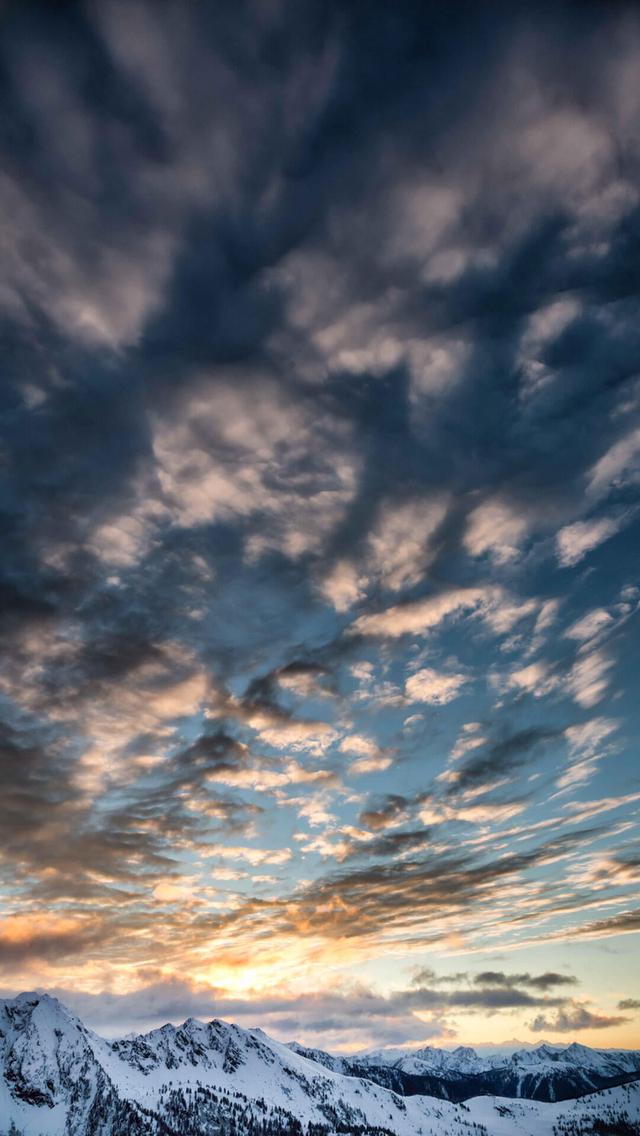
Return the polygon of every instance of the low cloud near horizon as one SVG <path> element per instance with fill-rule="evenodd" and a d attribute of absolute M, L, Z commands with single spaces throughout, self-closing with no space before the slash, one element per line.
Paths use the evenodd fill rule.
<path fill-rule="evenodd" d="M 604 1028 L 630 1020 L 621 1014 L 611 1019 L 591 1010 L 584 1001 L 566 994 L 566 988 L 578 985 L 575 975 L 548 973 L 537 975 L 498 972 L 458 973 L 448 977 L 421 970 L 407 987 L 383 997 L 362 983 L 333 992 L 305 992 L 295 996 L 283 989 L 236 999 L 222 989 L 200 987 L 183 980 L 156 981 L 128 994 L 87 994 L 65 989 L 51 992 L 95 1031 L 117 1037 L 158 1027 L 169 1021 L 179 1025 L 190 1016 L 205 1020 L 221 1018 L 249 1028 L 260 1027 L 282 1041 L 297 1041 L 315 1047 L 322 1041 L 332 1051 L 356 1052 L 365 1048 L 424 1043 L 454 1044 L 458 1033 L 449 1022 L 449 1015 L 461 1009 L 473 1015 L 488 1016 L 525 1008 L 537 1014 L 528 1027 L 535 1033 L 546 1028 L 555 1033 L 578 1028 Z"/>

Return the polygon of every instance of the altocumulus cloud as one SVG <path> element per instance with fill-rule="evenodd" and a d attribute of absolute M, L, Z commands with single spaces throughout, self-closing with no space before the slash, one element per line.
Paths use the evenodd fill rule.
<path fill-rule="evenodd" d="M 531 1032 L 626 1028 L 623 1014 L 598 1009 L 601 989 L 571 1001 L 559 958 L 567 943 L 635 934 L 637 806 L 629 741 L 639 725 L 631 686 L 640 596 L 629 565 L 638 539 L 640 418 L 638 299 L 640 20 L 634 4 L 287 2 L 245 5 L 109 0 L 53 6 L 29 0 L 5 4 L 0 39 L 3 253 L 0 305 L 5 367 L 0 400 L 3 553 L 0 571 L 1 902 L 0 965 L 5 985 L 77 985 L 76 996 L 108 1018 L 124 982 L 143 1018 L 149 988 L 159 1017 L 214 1011 L 334 1040 L 353 1010 L 365 1023 L 352 1042 L 450 1036 L 465 1015 L 507 1014 Z M 401 987 L 396 963 L 430 967 L 434 951 L 491 952 L 498 933 L 503 947 L 554 948 L 552 957 L 503 972 L 465 961 L 460 984 Z M 295 1001 L 328 962 L 357 993 Z M 387 998 L 360 982 L 365 960 L 387 975 Z"/>

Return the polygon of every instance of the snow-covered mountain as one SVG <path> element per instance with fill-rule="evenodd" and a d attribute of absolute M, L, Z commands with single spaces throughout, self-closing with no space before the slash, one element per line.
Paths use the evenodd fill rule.
<path fill-rule="evenodd" d="M 430 1093 L 458 1101 L 485 1094 L 545 1101 L 558 1101 L 576 1098 L 599 1089 L 615 1086 L 640 1076 L 640 1053 L 636 1051 L 592 1049 L 576 1043 L 563 1047 L 543 1043 L 539 1046 L 480 1056 L 470 1046 L 447 1050 L 432 1047 L 410 1050 L 379 1050 L 360 1055 L 345 1072 L 352 1071 L 356 1065 L 359 1073 L 379 1080 L 378 1070 L 384 1070 L 382 1082 L 404 1093 Z M 389 1080 L 389 1071 L 397 1075 L 395 1080 Z"/>
<path fill-rule="evenodd" d="M 337 1131 L 365 1136 L 517 1136 L 552 1136 L 552 1132 L 592 1133 L 594 1118 L 620 1125 L 606 1130 L 640 1134 L 640 1081 L 562 1105 L 484 1097 L 458 1104 L 421 1093 L 404 1096 L 369 1076 L 352 1073 L 352 1060 L 273 1041 L 259 1029 L 248 1030 L 217 1020 L 205 1024 L 190 1018 L 181 1026 L 168 1025 L 141 1036 L 110 1042 L 97 1036 L 55 999 L 43 994 L 26 994 L 0 1003 L 0 1136 L 17 1132 L 29 1136 L 323 1136 Z M 391 1076 L 403 1074 L 393 1064 L 410 1060 L 446 1064 L 448 1076 L 458 1062 L 467 1077 L 474 1051 L 428 1051 L 381 1052 L 358 1059 L 371 1072 L 386 1069 Z M 536 1049 L 538 1065 L 591 1061 L 603 1068 L 618 1068 L 622 1057 L 572 1046 L 546 1056 Z M 557 1062 L 558 1053 L 570 1055 Z M 630 1069 L 632 1054 L 625 1057 Z"/>
<path fill-rule="evenodd" d="M 314 1124 L 317 1132 L 379 1130 L 405 1136 L 429 1131 L 425 1124 L 439 1124 L 445 1109 L 448 1128 L 454 1136 L 463 1136 L 462 1111 L 455 1106 L 421 1098 L 405 1099 L 368 1080 L 363 1080 L 327 1070 L 268 1037 L 259 1030 L 246 1030 L 217 1020 L 206 1024 L 190 1019 L 179 1027 L 168 1025 L 142 1036 L 109 1043 L 90 1031 L 58 1001 L 45 995 L 25 994 L 0 1004 L 1 1056 L 0 1101 L 1 1133 L 12 1126 L 26 1136 L 201 1136 L 212 1134 L 275 1136 L 305 1132 Z"/>
<path fill-rule="evenodd" d="M 100 1058 L 109 1054 L 109 1045 L 93 1034 L 56 1000 L 45 995 L 23 994 L 15 999 L 0 1002 L 0 1132 L 10 1131 L 12 1123 L 18 1132 L 36 1136 L 140 1136 L 148 1132 L 147 1119 L 135 1103 L 124 1100 L 109 1077 Z"/>
<path fill-rule="evenodd" d="M 575 1043 L 565 1048 L 544 1043 L 535 1048 L 525 1048 L 479 1056 L 473 1048 L 461 1046 L 453 1050 L 440 1049 L 430 1046 L 418 1049 L 385 1049 L 368 1052 L 351 1058 L 338 1057 L 292 1043 L 291 1048 L 299 1054 L 344 1075 L 367 1078 L 404 1096 L 429 1095 L 456 1102 L 465 1101 L 475 1096 L 490 1095 L 552 1102 L 573 1099 L 599 1089 L 612 1087 L 640 1077 L 640 1053 L 633 1051 L 592 1049 Z"/>
<path fill-rule="evenodd" d="M 456 1072 L 462 1074 L 481 1072 L 492 1067 L 490 1061 L 485 1061 L 470 1047 L 460 1046 L 452 1050 L 427 1046 L 419 1049 L 385 1049 L 371 1051 L 362 1055 L 363 1059 L 372 1065 L 387 1064 L 411 1074 Z"/>

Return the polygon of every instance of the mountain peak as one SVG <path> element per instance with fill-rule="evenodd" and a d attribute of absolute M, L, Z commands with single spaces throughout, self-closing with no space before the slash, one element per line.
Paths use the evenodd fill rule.
<path fill-rule="evenodd" d="M 25 991 L 18 994 L 15 998 L 3 1000 L 7 1003 L 13 1003 L 18 1006 L 23 1007 L 35 1007 L 42 1005 L 70 1016 L 70 1011 L 55 997 L 45 992 L 33 991 Z"/>
<path fill-rule="evenodd" d="M 394 1136 L 414 1136 L 427 1130 L 435 1136 L 467 1136 L 470 1113 L 486 1131 L 500 1131 L 501 1108 L 513 1109 L 514 1098 L 527 1098 L 527 1111 L 518 1114 L 536 1119 L 532 1127 L 519 1129 L 524 1136 L 551 1136 L 560 1114 L 548 1103 L 576 1098 L 600 1088 L 640 1084 L 640 1052 L 592 1050 L 575 1042 L 563 1049 L 548 1043 L 509 1056 L 480 1057 L 472 1047 L 381 1050 L 352 1057 L 339 1057 L 292 1043 L 288 1048 L 257 1028 L 249 1030 L 217 1018 L 206 1023 L 192 1017 L 179 1026 L 168 1023 L 145 1034 L 108 1042 L 90 1031 L 55 997 L 39 992 L 26 992 L 0 1003 L 0 1124 L 34 1136 L 157 1136 L 161 1133 L 221 1131 L 231 1112 L 242 1116 L 247 1133 L 281 1133 L 290 1136 L 309 1136 L 309 1126 L 330 1126 L 346 1132 L 381 1129 Z"/>
<path fill-rule="evenodd" d="M 477 1059 L 478 1055 L 472 1047 L 462 1045 L 455 1048 L 452 1052 L 458 1058 L 466 1060 L 472 1060 Z"/>
<path fill-rule="evenodd" d="M 10 1020 L 14 1029 L 26 1028 L 28 1025 L 41 1031 L 52 1028 L 67 1029 L 71 1026 L 84 1032 L 85 1028 L 77 1017 L 61 1002 L 55 997 L 44 992 L 25 991 L 13 998 L 0 1000 L 0 1013 Z"/>

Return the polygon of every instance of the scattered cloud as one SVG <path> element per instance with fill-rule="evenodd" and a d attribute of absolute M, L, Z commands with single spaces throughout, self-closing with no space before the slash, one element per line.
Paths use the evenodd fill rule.
<path fill-rule="evenodd" d="M 556 540 L 557 555 L 560 566 L 565 568 L 575 566 L 590 552 L 615 535 L 619 528 L 619 523 L 611 518 L 604 517 L 590 521 L 577 521 L 566 526 L 557 533 Z"/>
<path fill-rule="evenodd" d="M 353 633 L 394 638 L 409 634 L 420 635 L 440 625 L 448 616 L 475 609 L 484 601 L 494 596 L 495 590 L 491 588 L 481 588 L 469 587 L 454 590 L 420 600 L 392 607 L 380 612 L 361 616 L 357 618 L 352 626 Z"/>
<path fill-rule="evenodd" d="M 611 681 L 610 673 L 614 665 L 614 660 L 603 651 L 597 650 L 578 658 L 571 669 L 568 679 L 568 687 L 571 691 L 576 702 L 583 708 L 589 708 L 601 702 Z"/>
<path fill-rule="evenodd" d="M 3 926 L 0 963 L 6 984 L 69 986 L 107 1019 L 123 1004 L 109 991 L 127 989 L 149 1017 L 198 1006 L 291 1035 L 362 1045 L 445 1038 L 496 1012 L 569 1030 L 610 1027 L 622 1044 L 631 1026 L 598 1008 L 600 975 L 575 1004 L 560 976 L 573 939 L 607 939 L 637 932 L 634 656 L 638 599 L 631 566 L 638 541 L 639 332 L 635 241 L 640 205 L 636 184 L 640 25 L 629 7 L 546 10 L 531 21 L 515 5 L 497 25 L 485 5 L 470 5 L 463 30 L 446 5 L 370 6 L 268 7 L 163 6 L 132 5 L 14 5 L 3 27 L 5 119 L 15 124 L 0 190 L 5 225 L 0 306 L 5 364 L 0 396 L 3 550 L 0 589 Z M 403 989 L 400 968 L 468 949 L 479 964 L 457 982 Z M 500 971 L 484 954 L 534 943 L 547 961 Z M 300 995 L 323 972 L 338 976 L 347 993 Z M 378 976 L 389 997 L 348 985 L 364 964 Z"/>
<path fill-rule="evenodd" d="M 405 693 L 410 702 L 427 703 L 434 705 L 445 705 L 457 697 L 468 680 L 466 675 L 458 673 L 443 673 L 430 668 L 421 668 L 407 679 L 405 686 Z"/>
<path fill-rule="evenodd" d="M 600 497 L 612 488 L 637 480 L 638 459 L 640 455 L 640 429 L 635 429 L 626 434 L 614 443 L 606 453 L 597 461 L 589 472 L 589 493 L 595 497 Z"/>

